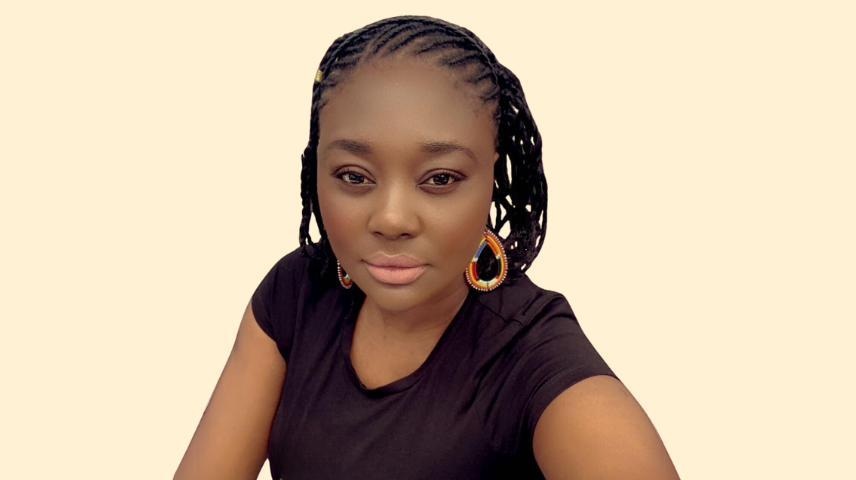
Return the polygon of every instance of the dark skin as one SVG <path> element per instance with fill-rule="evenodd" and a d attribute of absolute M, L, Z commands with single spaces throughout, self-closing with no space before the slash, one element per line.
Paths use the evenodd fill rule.
<path fill-rule="evenodd" d="M 466 85 L 461 85 L 449 72 L 418 60 L 400 60 L 363 65 L 353 72 L 346 83 L 339 85 L 320 114 L 317 187 L 320 210 L 332 249 L 343 268 L 367 295 L 356 322 L 351 359 L 363 383 L 372 389 L 410 374 L 423 363 L 465 300 L 470 287 L 462 275 L 481 241 L 491 206 L 494 164 L 499 156 L 494 147 L 495 127 L 489 113 Z M 407 254 L 428 265 L 422 275 L 411 284 L 394 286 L 377 281 L 367 270 L 364 259 L 380 252 L 390 255 Z M 423 150 L 423 142 L 453 142 L 465 148 Z M 335 141 L 345 139 L 360 142 L 366 146 L 336 145 Z"/>
<path fill-rule="evenodd" d="M 318 149 L 318 201 L 331 246 L 343 268 L 367 295 L 356 322 L 350 358 L 363 385 L 373 389 L 408 375 L 422 365 L 461 306 L 470 288 L 462 273 L 480 243 L 491 206 L 494 164 L 499 156 L 494 147 L 495 129 L 489 113 L 466 85 L 460 85 L 451 72 L 416 61 L 409 60 L 360 66 L 346 83 L 339 85 L 320 115 L 320 137 Z M 657 432 L 644 410 L 621 382 L 607 375 L 596 375 L 578 382 L 554 399 L 539 418 L 532 441 L 534 457 L 547 480 L 590 478 L 633 480 L 675 480 L 679 477 Z M 363 259 L 380 252 L 392 255 L 405 253 L 429 265 L 421 277 L 408 285 L 392 286 L 378 282 L 367 270 Z M 472 158 L 461 150 L 427 153 L 419 145 L 427 141 L 455 142 L 472 152 Z M 336 145 L 343 138 L 363 143 L 362 147 L 353 142 Z M 462 178 L 457 181 L 447 176 L 448 171 Z"/>
<path fill-rule="evenodd" d="M 470 288 L 462 274 L 482 238 L 491 205 L 494 164 L 499 157 L 494 147 L 495 130 L 489 113 L 467 85 L 460 85 L 451 72 L 411 60 L 360 66 L 346 83 L 339 85 L 320 115 L 317 188 L 320 208 L 331 246 L 342 266 L 367 295 L 356 322 L 350 358 L 363 384 L 371 389 L 387 384 L 414 372 L 426 359 L 465 300 Z M 607 375 L 597 375 L 580 381 L 554 399 L 539 418 L 532 441 L 533 454 L 546 479 L 675 480 L 679 477 L 654 427 L 639 404 L 621 382 Z M 248 303 L 232 353 L 174 479 L 256 478 L 266 456 L 270 431 L 286 374 L 286 364 L 275 342 L 261 330 Z M 396 286 L 380 283 L 368 271 L 362 260 L 380 252 L 392 255 L 405 253 L 428 265 L 420 278 L 409 284 Z M 454 142 L 467 150 L 439 148 L 438 141 Z M 420 143 L 433 140 L 431 151 L 424 151 Z M 343 138 L 352 142 L 336 145 Z"/>

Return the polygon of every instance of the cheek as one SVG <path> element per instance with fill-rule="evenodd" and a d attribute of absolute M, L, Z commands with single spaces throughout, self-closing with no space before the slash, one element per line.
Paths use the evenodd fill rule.
<path fill-rule="evenodd" d="M 335 252 L 346 253 L 342 250 L 349 243 L 341 240 L 347 238 L 354 238 L 355 233 L 360 229 L 361 221 L 365 224 L 359 213 L 355 208 L 355 203 L 326 179 L 318 182 L 318 190 L 319 208 L 329 240 Z"/>
<path fill-rule="evenodd" d="M 462 271 L 471 259 L 477 248 L 487 224 L 491 206 L 491 189 L 482 189 L 473 192 L 465 198 L 461 198 L 452 205 L 432 212 L 431 221 L 429 226 L 432 242 L 436 247 L 436 252 L 439 258 L 444 260 L 445 268 L 452 272 Z"/>

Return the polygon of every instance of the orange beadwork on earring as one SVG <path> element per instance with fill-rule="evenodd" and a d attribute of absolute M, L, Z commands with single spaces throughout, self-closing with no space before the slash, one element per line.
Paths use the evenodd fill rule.
<path fill-rule="evenodd" d="M 344 272 L 337 258 L 337 268 L 338 278 L 342 286 L 347 289 L 351 288 L 353 281 L 348 274 Z"/>
<path fill-rule="evenodd" d="M 464 273 L 467 280 L 471 287 L 477 290 L 484 292 L 490 291 L 496 288 L 502 283 L 506 276 L 508 263 L 504 248 L 498 237 L 492 232 L 486 229 L 482 240 L 473 258 Z M 477 262 L 485 247 L 489 247 L 495 256 L 499 267 L 496 275 L 493 279 L 487 280 L 480 280 L 476 270 Z"/>

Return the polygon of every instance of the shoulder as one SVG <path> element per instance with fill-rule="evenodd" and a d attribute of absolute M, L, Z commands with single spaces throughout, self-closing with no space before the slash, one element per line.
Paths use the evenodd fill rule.
<path fill-rule="evenodd" d="M 482 382 L 494 380 L 498 383 L 497 387 L 501 387 L 509 370 L 515 368 L 530 349 L 531 344 L 538 342 L 541 337 L 548 334 L 542 327 L 549 326 L 545 319 L 561 305 L 570 313 L 570 307 L 562 295 L 537 286 L 525 275 L 512 285 L 504 285 L 489 292 L 474 292 L 473 310 L 468 313 L 474 333 L 475 350 L 473 354 L 485 368 L 480 378 Z"/>
<path fill-rule="evenodd" d="M 482 309 L 480 316 L 483 325 L 483 331 L 489 335 L 491 344 L 502 347 L 503 356 L 512 358 L 516 362 L 532 356 L 534 345 L 541 344 L 546 340 L 564 337 L 584 338 L 583 332 L 567 298 L 561 293 L 541 288 L 524 275 L 515 284 L 477 295 L 477 303 Z"/>
<path fill-rule="evenodd" d="M 480 315 L 480 329 L 478 341 L 479 374 L 477 379 L 481 398 L 486 399 L 479 403 L 485 427 L 496 446 L 504 452 L 514 452 L 530 443 L 532 433 L 543 410 L 562 391 L 583 379 L 597 375 L 615 375 L 584 333 L 566 297 L 560 293 L 540 288 L 524 276 L 509 288 L 502 287 L 479 297 L 479 303 L 487 313 Z"/>
<path fill-rule="evenodd" d="M 265 291 L 270 297 L 279 291 L 292 291 L 296 288 L 300 288 L 311 280 L 310 269 L 310 259 L 304 252 L 303 247 L 297 247 L 284 255 L 275 262 L 270 268 L 260 284 L 260 290 Z"/>
<path fill-rule="evenodd" d="M 570 311 L 570 307 L 564 296 L 560 293 L 544 289 L 537 285 L 525 274 L 514 283 L 510 285 L 504 285 L 492 291 L 477 294 L 477 302 L 485 310 L 487 315 L 505 323 L 512 323 L 519 327 L 525 327 L 552 311 L 560 305 Z"/>
<path fill-rule="evenodd" d="M 622 382 L 610 376 L 598 375 L 581 380 L 574 386 L 566 389 L 549 403 L 537 423 L 532 440 L 533 455 L 546 479 L 583 478 L 628 479 L 678 479 L 677 474 L 663 443 L 647 414 Z M 623 461 L 614 462 L 618 457 Z"/>
<path fill-rule="evenodd" d="M 280 273 L 294 276 L 302 273 L 306 273 L 309 263 L 309 259 L 304 251 L 304 247 L 300 246 L 283 255 L 274 265 L 273 269 Z"/>
<path fill-rule="evenodd" d="M 295 318 L 294 312 L 298 309 L 308 284 L 308 259 L 302 255 L 302 248 L 299 247 L 284 255 L 272 265 L 254 290 L 250 300 L 252 311 L 259 325 L 266 334 L 281 344 L 289 344 Z"/>

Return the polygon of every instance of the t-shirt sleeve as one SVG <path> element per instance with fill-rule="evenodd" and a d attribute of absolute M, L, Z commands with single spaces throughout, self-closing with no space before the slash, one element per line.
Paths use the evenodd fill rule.
<path fill-rule="evenodd" d="M 607 375 L 618 378 L 585 335 L 570 306 L 564 296 L 558 295 L 546 304 L 543 309 L 522 327 L 508 352 L 501 361 L 504 378 L 491 407 L 492 412 L 486 417 L 494 424 L 487 429 L 493 433 L 497 447 L 504 451 L 517 451 L 520 447 L 530 448 L 535 428 L 541 415 L 548 405 L 561 393 L 581 380 L 598 375 Z"/>
<path fill-rule="evenodd" d="M 257 286 L 251 297 L 251 305 L 254 316 L 260 328 L 271 338 L 275 341 L 284 358 L 288 359 L 294 334 L 295 317 L 303 283 L 300 275 L 307 272 L 304 260 L 300 255 L 300 247 L 284 256 L 273 265 Z"/>
<path fill-rule="evenodd" d="M 598 375 L 609 375 L 620 381 L 584 333 L 578 321 L 568 305 L 568 313 L 561 312 L 541 319 L 535 326 L 537 341 L 523 362 L 524 371 L 530 372 L 526 384 L 526 391 L 530 392 L 528 404 L 524 412 L 526 441 L 531 441 L 537 423 L 546 407 L 560 394 L 583 379 Z"/>

